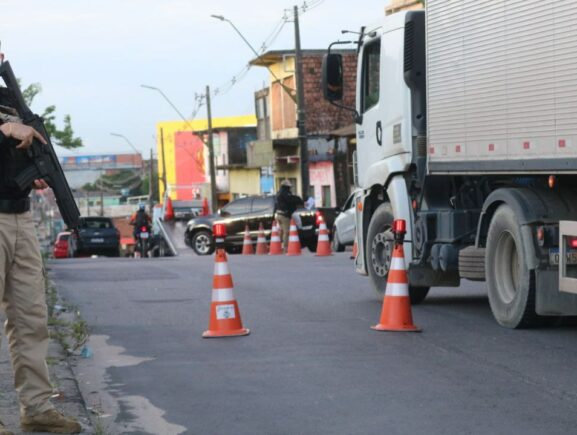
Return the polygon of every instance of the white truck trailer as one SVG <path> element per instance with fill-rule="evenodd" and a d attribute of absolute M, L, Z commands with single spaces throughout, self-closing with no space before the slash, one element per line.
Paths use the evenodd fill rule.
<path fill-rule="evenodd" d="M 577 25 L 577 11 L 574 0 L 542 1 L 510 0 L 427 0 L 427 11 L 413 11 L 386 16 L 378 25 L 364 27 L 359 38 L 355 112 L 357 143 L 357 174 L 361 191 L 357 197 L 356 229 L 359 252 L 355 262 L 357 272 L 368 275 L 380 296 L 384 293 L 393 244 L 392 219 L 406 219 L 407 225 L 405 252 L 409 273 L 411 299 L 415 304 L 423 300 L 432 286 L 459 286 L 461 279 L 486 281 L 491 309 L 496 320 L 503 326 L 514 328 L 533 326 L 550 317 L 577 315 Z M 323 86 L 326 98 L 339 106 L 343 87 L 342 59 L 329 51 L 323 64 Z"/>

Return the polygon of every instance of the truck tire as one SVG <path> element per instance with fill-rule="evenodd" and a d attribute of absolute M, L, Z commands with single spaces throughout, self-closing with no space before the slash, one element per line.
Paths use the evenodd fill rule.
<path fill-rule="evenodd" d="M 194 251 L 197 255 L 211 255 L 214 251 L 214 242 L 211 231 L 206 230 L 201 230 L 194 233 L 191 237 L 191 246 Z"/>
<path fill-rule="evenodd" d="M 492 219 L 488 230 L 485 261 L 485 267 L 489 301 L 491 309 L 495 318 L 500 325 L 510 328 L 521 328 L 533 326 L 537 323 L 538 317 L 535 312 L 535 277 L 534 272 L 528 270 L 522 247 L 522 239 L 519 219 L 510 206 L 504 204 L 497 209 Z"/>
<path fill-rule="evenodd" d="M 372 286 L 376 293 L 378 298 L 382 300 L 385 293 L 388 275 L 394 244 L 393 234 L 391 230 L 394 219 L 390 203 L 383 203 L 377 208 L 372 217 L 368 228 L 367 241 L 365 245 L 367 264 L 367 268 L 371 281 Z M 412 304 L 418 304 L 425 299 L 429 291 L 429 287 L 417 287 L 409 286 L 409 291 L 410 299 Z"/>
<path fill-rule="evenodd" d="M 459 251 L 459 276 L 473 281 L 485 281 L 485 248 L 478 248 L 474 246 L 470 246 Z"/>

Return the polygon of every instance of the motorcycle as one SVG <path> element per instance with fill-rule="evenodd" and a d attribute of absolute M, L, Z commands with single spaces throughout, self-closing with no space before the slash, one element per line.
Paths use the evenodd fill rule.
<path fill-rule="evenodd" d="M 134 255 L 137 258 L 142 258 L 148 255 L 149 248 L 150 234 L 150 230 L 148 226 L 141 226 L 140 230 L 137 234 L 136 239 L 136 243 Z"/>

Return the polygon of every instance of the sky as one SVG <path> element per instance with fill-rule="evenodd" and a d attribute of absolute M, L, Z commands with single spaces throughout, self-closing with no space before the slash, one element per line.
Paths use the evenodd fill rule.
<path fill-rule="evenodd" d="M 40 114 L 47 105 L 56 105 L 57 123 L 67 114 L 71 115 L 74 132 L 84 141 L 84 147 L 72 152 L 56 148 L 59 156 L 134 152 L 127 141 L 110 133 L 122 134 L 147 159 L 152 148 L 156 154 L 155 126 L 159 121 L 180 120 L 179 115 L 157 91 L 143 88 L 142 84 L 159 88 L 185 117 L 190 119 L 197 108 L 195 96 L 204 93 L 207 85 L 219 94 L 211 97 L 212 117 L 254 114 L 254 92 L 265 87 L 268 81 L 267 71 L 261 67 L 252 67 L 243 77 L 239 75 L 254 56 L 251 50 L 228 22 L 217 21 L 211 15 L 222 15 L 231 21 L 258 52 L 264 43 L 268 50 L 294 50 L 293 5 L 304 11 L 299 18 L 302 49 L 326 49 L 332 41 L 355 39 L 355 35 L 341 35 L 341 29 L 358 31 L 360 27 L 383 16 L 388 0 L 263 0 L 49 0 L 1 0 L 0 47 L 23 86 L 38 82 L 43 89 L 32 104 L 32 110 Z M 206 105 L 197 110 L 196 119 L 206 119 Z M 282 19 L 285 14 L 291 21 Z"/>

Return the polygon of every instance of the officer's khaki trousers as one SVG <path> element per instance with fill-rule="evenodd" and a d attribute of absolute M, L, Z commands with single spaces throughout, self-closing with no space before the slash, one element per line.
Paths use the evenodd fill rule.
<path fill-rule="evenodd" d="M 290 218 L 278 213 L 276 213 L 275 217 L 280 226 L 281 232 L 281 236 L 282 244 L 284 252 L 286 252 L 288 247 L 288 243 L 290 226 Z"/>
<path fill-rule="evenodd" d="M 47 315 L 42 260 L 31 214 L 29 212 L 20 214 L 0 214 L 0 296 L 1 306 L 6 315 L 5 331 L 8 341 L 15 381 L 15 387 L 19 397 L 21 413 L 30 416 L 46 411 L 52 407 L 49 401 L 52 391 L 45 359 L 47 354 L 48 342 Z"/>

